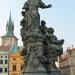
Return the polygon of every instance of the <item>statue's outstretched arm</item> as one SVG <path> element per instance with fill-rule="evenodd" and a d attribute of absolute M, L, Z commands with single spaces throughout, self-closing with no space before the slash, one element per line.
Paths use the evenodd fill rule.
<path fill-rule="evenodd" d="M 51 4 L 47 5 L 45 5 L 41 0 L 40 3 L 40 8 L 44 9 L 45 8 L 49 8 L 53 6 Z"/>

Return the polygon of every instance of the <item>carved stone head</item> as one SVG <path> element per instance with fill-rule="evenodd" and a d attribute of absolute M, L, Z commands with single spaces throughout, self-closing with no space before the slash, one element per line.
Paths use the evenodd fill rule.
<path fill-rule="evenodd" d="M 53 34 L 54 33 L 54 29 L 52 28 L 48 28 L 48 33 Z"/>
<path fill-rule="evenodd" d="M 41 22 L 42 27 L 43 25 L 44 27 L 46 23 L 43 19 Z"/>

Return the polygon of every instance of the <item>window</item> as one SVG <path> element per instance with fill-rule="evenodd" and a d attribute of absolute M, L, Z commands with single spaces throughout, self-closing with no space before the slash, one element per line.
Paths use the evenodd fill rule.
<path fill-rule="evenodd" d="M 7 58 L 7 56 L 4 57 Z"/>
<path fill-rule="evenodd" d="M 3 60 L 0 60 L 0 64 L 3 64 Z"/>
<path fill-rule="evenodd" d="M 13 60 L 16 60 L 14 57 Z"/>
<path fill-rule="evenodd" d="M 3 56 L 0 57 L 3 58 Z"/>
<path fill-rule="evenodd" d="M 23 69 L 23 65 L 21 65 L 21 71 Z"/>
<path fill-rule="evenodd" d="M 5 64 L 7 64 L 7 60 L 5 60 Z"/>
<path fill-rule="evenodd" d="M 4 72 L 3 71 L 3 68 L 0 68 L 0 73 Z"/>
<path fill-rule="evenodd" d="M 13 71 L 16 71 L 16 65 L 13 65 Z"/>
<path fill-rule="evenodd" d="M 4 72 L 7 72 L 7 68 L 6 69 L 5 67 Z"/>

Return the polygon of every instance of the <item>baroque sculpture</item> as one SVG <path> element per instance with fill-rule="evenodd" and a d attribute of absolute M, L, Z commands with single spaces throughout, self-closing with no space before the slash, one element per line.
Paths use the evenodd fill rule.
<path fill-rule="evenodd" d="M 24 67 L 23 75 L 60 75 L 60 74 L 55 64 L 55 61 L 57 61 L 57 57 L 61 55 L 63 53 L 63 49 L 62 44 L 63 46 L 64 41 L 63 39 L 59 40 L 57 38 L 54 34 L 54 30 L 55 29 L 46 27 L 46 23 L 43 19 L 40 24 L 40 15 L 38 11 L 39 8 L 43 8 L 42 9 L 46 8 L 50 8 L 51 7 L 51 3 L 50 5 L 46 5 L 41 1 L 43 0 L 27 0 L 27 2 L 25 2 L 23 8 L 22 7 L 23 11 L 21 12 L 23 17 L 23 18 L 20 23 L 21 27 L 22 25 L 21 31 L 21 35 L 23 43 L 24 48 L 22 52 L 21 53 L 21 54 L 24 58 L 25 62 Z"/>

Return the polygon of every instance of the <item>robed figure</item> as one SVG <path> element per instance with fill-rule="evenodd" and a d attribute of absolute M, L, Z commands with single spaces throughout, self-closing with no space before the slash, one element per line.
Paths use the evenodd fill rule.
<path fill-rule="evenodd" d="M 42 8 L 42 9 L 51 7 L 51 5 L 48 5 L 48 6 L 44 4 L 41 0 L 29 0 L 26 2 L 25 3 L 23 7 L 24 10 L 25 8 L 25 15 L 24 15 L 26 23 L 26 30 L 30 32 L 30 31 L 35 30 L 37 29 L 40 24 L 40 16 L 38 10 L 38 8 Z"/>

